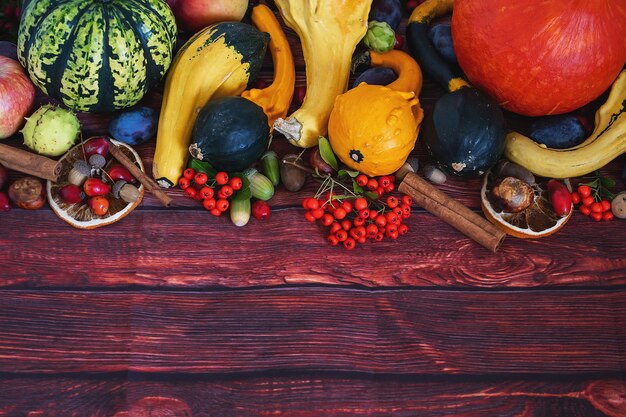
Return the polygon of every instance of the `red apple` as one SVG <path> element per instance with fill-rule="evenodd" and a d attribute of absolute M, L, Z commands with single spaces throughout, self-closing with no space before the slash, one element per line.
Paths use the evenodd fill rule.
<path fill-rule="evenodd" d="M 196 32 L 205 27 L 215 23 L 227 21 L 241 21 L 247 10 L 249 1 L 247 0 L 168 0 L 168 3 L 172 9 L 179 27 L 183 30 L 189 32 Z"/>
<path fill-rule="evenodd" d="M 0 140 L 12 136 L 25 122 L 24 118 L 29 112 L 34 101 L 35 95 L 35 88 L 19 62 L 4 56 L 0 56 Z"/>

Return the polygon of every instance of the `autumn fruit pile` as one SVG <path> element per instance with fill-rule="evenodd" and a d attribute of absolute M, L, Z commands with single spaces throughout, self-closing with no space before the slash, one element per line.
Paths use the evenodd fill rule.
<path fill-rule="evenodd" d="M 392 195 L 384 195 L 391 193 L 395 188 L 395 176 L 368 177 L 362 173 L 355 177 L 352 191 L 339 181 L 327 176 L 315 196 L 303 199 L 302 206 L 306 210 L 304 216 L 306 220 L 313 223 L 319 221 L 323 226 L 328 227 L 327 241 L 334 247 L 341 243 L 344 248 L 351 250 L 359 244 L 365 244 L 367 240 L 380 241 L 386 238 L 394 240 L 408 232 L 409 228 L 403 221 L 410 217 L 412 200 L 409 196 L 404 196 L 400 199 Z"/>

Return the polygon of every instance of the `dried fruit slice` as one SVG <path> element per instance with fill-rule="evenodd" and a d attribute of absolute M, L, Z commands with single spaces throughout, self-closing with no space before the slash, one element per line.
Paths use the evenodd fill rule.
<path fill-rule="evenodd" d="M 144 192 L 143 184 L 139 187 L 140 197 L 133 203 L 128 203 L 109 194 L 105 196 L 109 201 L 109 210 L 104 216 L 96 216 L 89 207 L 87 197 L 78 203 L 70 204 L 63 201 L 59 194 L 60 189 L 69 183 L 68 177 L 75 160 L 84 160 L 84 154 L 81 143 L 68 151 L 60 160 L 63 164 L 57 183 L 47 182 L 47 190 L 48 202 L 55 213 L 62 219 L 74 227 L 82 229 L 92 229 L 111 224 L 123 218 L 129 213 L 141 202 Z M 111 142 L 119 146 L 126 155 L 144 172 L 143 164 L 138 154 L 129 146 L 111 138 Z M 113 158 L 109 158 L 103 170 L 108 170 L 110 166 L 119 163 Z"/>
<path fill-rule="evenodd" d="M 496 201 L 495 202 L 489 192 L 498 179 L 489 170 L 485 174 L 481 191 L 481 206 L 486 218 L 505 232 L 510 235 L 520 238 L 538 238 L 548 236 L 556 232 L 564 226 L 571 216 L 572 210 L 566 217 L 559 217 L 553 209 L 549 200 L 548 190 L 544 190 L 537 184 L 532 185 L 535 194 L 533 202 L 524 210 L 516 213 L 505 212 Z"/>

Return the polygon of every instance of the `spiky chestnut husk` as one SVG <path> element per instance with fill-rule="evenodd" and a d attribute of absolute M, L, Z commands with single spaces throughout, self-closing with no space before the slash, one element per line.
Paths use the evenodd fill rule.
<path fill-rule="evenodd" d="M 32 150 L 40 154 L 48 156 L 60 156 L 69 150 L 78 137 L 80 130 L 80 124 L 78 119 L 74 113 L 63 108 L 48 104 L 41 107 L 28 118 L 24 127 L 21 131 L 24 137 L 24 144 Z"/>

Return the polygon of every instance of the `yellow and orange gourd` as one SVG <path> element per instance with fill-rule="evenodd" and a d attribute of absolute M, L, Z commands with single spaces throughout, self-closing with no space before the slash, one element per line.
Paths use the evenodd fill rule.
<path fill-rule="evenodd" d="M 370 176 L 375 176 L 392 174 L 400 168 L 414 148 L 423 118 L 423 113 L 418 98 L 422 83 L 422 74 L 418 65 L 407 53 L 395 50 L 382 54 L 370 51 L 370 63 L 374 66 L 383 66 L 392 68 L 398 75 L 398 79 L 387 86 L 371 85 L 364 83 L 337 97 L 329 119 L 328 130 L 329 140 L 334 152 L 344 164 L 353 169 Z"/>

